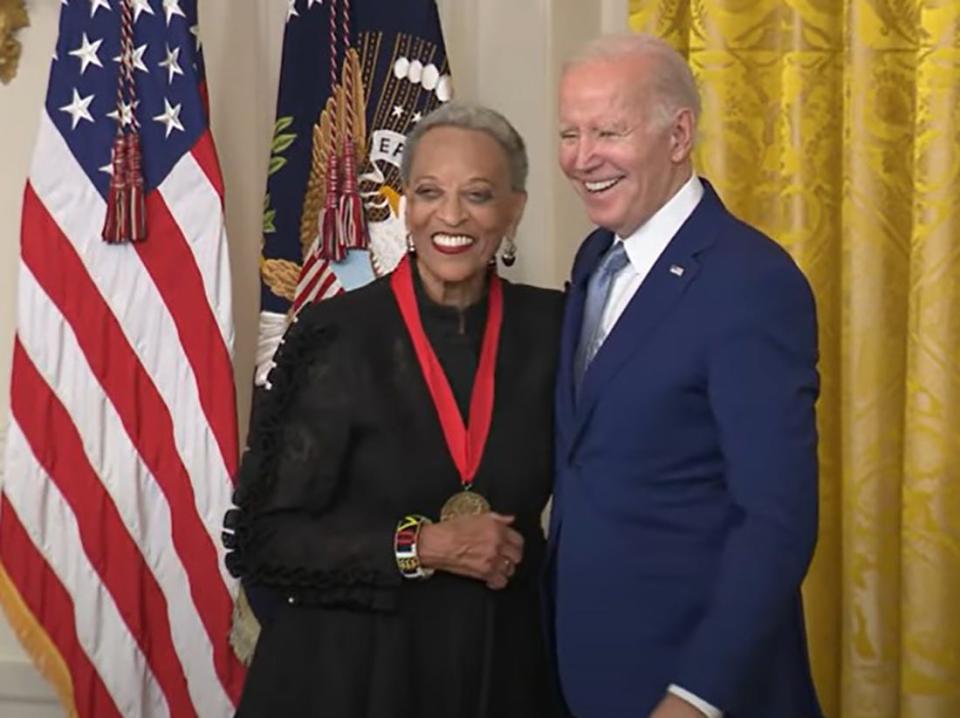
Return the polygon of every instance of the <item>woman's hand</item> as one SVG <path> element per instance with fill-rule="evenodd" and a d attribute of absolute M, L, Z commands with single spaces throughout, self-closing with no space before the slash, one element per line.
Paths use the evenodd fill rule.
<path fill-rule="evenodd" d="M 492 589 L 503 589 L 523 556 L 523 536 L 511 527 L 515 517 L 489 512 L 483 514 L 459 517 L 439 523 L 424 525 L 421 530 L 417 549 L 420 562 L 423 567 L 449 572 L 483 581 Z"/>

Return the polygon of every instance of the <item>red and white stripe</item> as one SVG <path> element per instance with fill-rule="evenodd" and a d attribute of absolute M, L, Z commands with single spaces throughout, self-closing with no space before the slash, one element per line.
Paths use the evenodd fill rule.
<path fill-rule="evenodd" d="M 0 512 L 0 557 L 24 603 L 43 627 L 69 670 L 78 716 L 228 716 L 234 713 L 244 673 L 228 642 L 236 582 L 225 572 L 219 535 L 223 514 L 229 506 L 237 458 L 236 412 L 231 359 L 233 339 L 228 258 L 222 215 L 222 182 L 208 131 L 147 198 L 148 240 L 140 245 L 108 245 L 99 238 L 107 207 L 44 112 L 24 204 L 9 435 Z"/>
<path fill-rule="evenodd" d="M 318 235 L 308 251 L 300 272 L 294 298 L 288 313 L 282 314 L 265 310 L 261 311 L 256 359 L 255 382 L 256 386 L 266 386 L 269 373 L 275 365 L 273 358 L 292 317 L 296 317 L 304 307 L 312 302 L 325 300 L 345 291 L 334 270 L 333 263 L 319 255 L 320 240 Z"/>
<path fill-rule="evenodd" d="M 335 273 L 331 262 L 319 255 L 319 236 L 308 252 L 300 273 L 291 315 L 296 316 L 305 305 L 315 301 L 320 301 L 331 297 L 343 291 Z"/>

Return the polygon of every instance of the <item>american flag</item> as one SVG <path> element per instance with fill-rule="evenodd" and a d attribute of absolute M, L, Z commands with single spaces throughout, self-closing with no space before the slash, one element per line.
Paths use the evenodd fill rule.
<path fill-rule="evenodd" d="M 195 0 L 62 0 L 59 35 L 23 206 L 10 417 L 0 511 L 0 600 L 16 631 L 73 716 L 232 716 L 244 674 L 228 643 L 235 585 L 224 569 L 219 538 L 222 517 L 229 504 L 237 457 L 235 397 L 231 361 L 233 338 L 229 270 L 222 204 L 223 185 L 208 125 Z M 117 92 L 122 2 L 129 2 L 134 22 L 132 52 L 146 194 L 147 239 L 140 243 L 108 244 L 101 239 L 110 182 L 111 151 L 120 118 Z"/>

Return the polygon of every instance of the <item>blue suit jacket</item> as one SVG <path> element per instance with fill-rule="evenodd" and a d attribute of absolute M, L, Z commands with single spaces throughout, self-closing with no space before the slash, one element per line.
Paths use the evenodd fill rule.
<path fill-rule="evenodd" d="M 549 620 L 563 694 L 578 718 L 646 717 L 674 682 L 736 718 L 813 718 L 821 715 L 810 675 L 799 589 L 813 552 L 817 530 L 817 441 L 814 406 L 818 393 L 816 319 L 812 293 L 799 269 L 780 246 L 729 214 L 707 182 L 702 201 L 665 250 L 610 333 L 576 392 L 571 374 L 589 276 L 614 237 L 601 229 L 588 236 L 577 256 L 568 293 L 556 398 L 557 468 L 548 570 Z"/>

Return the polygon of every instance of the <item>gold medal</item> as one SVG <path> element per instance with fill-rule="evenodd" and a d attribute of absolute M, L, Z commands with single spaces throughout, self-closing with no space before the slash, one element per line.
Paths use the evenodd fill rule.
<path fill-rule="evenodd" d="M 491 507 L 487 500 L 479 494 L 473 491 L 464 490 L 454 494 L 445 502 L 441 510 L 440 521 L 446 521 L 460 516 L 479 515 L 490 511 Z"/>

